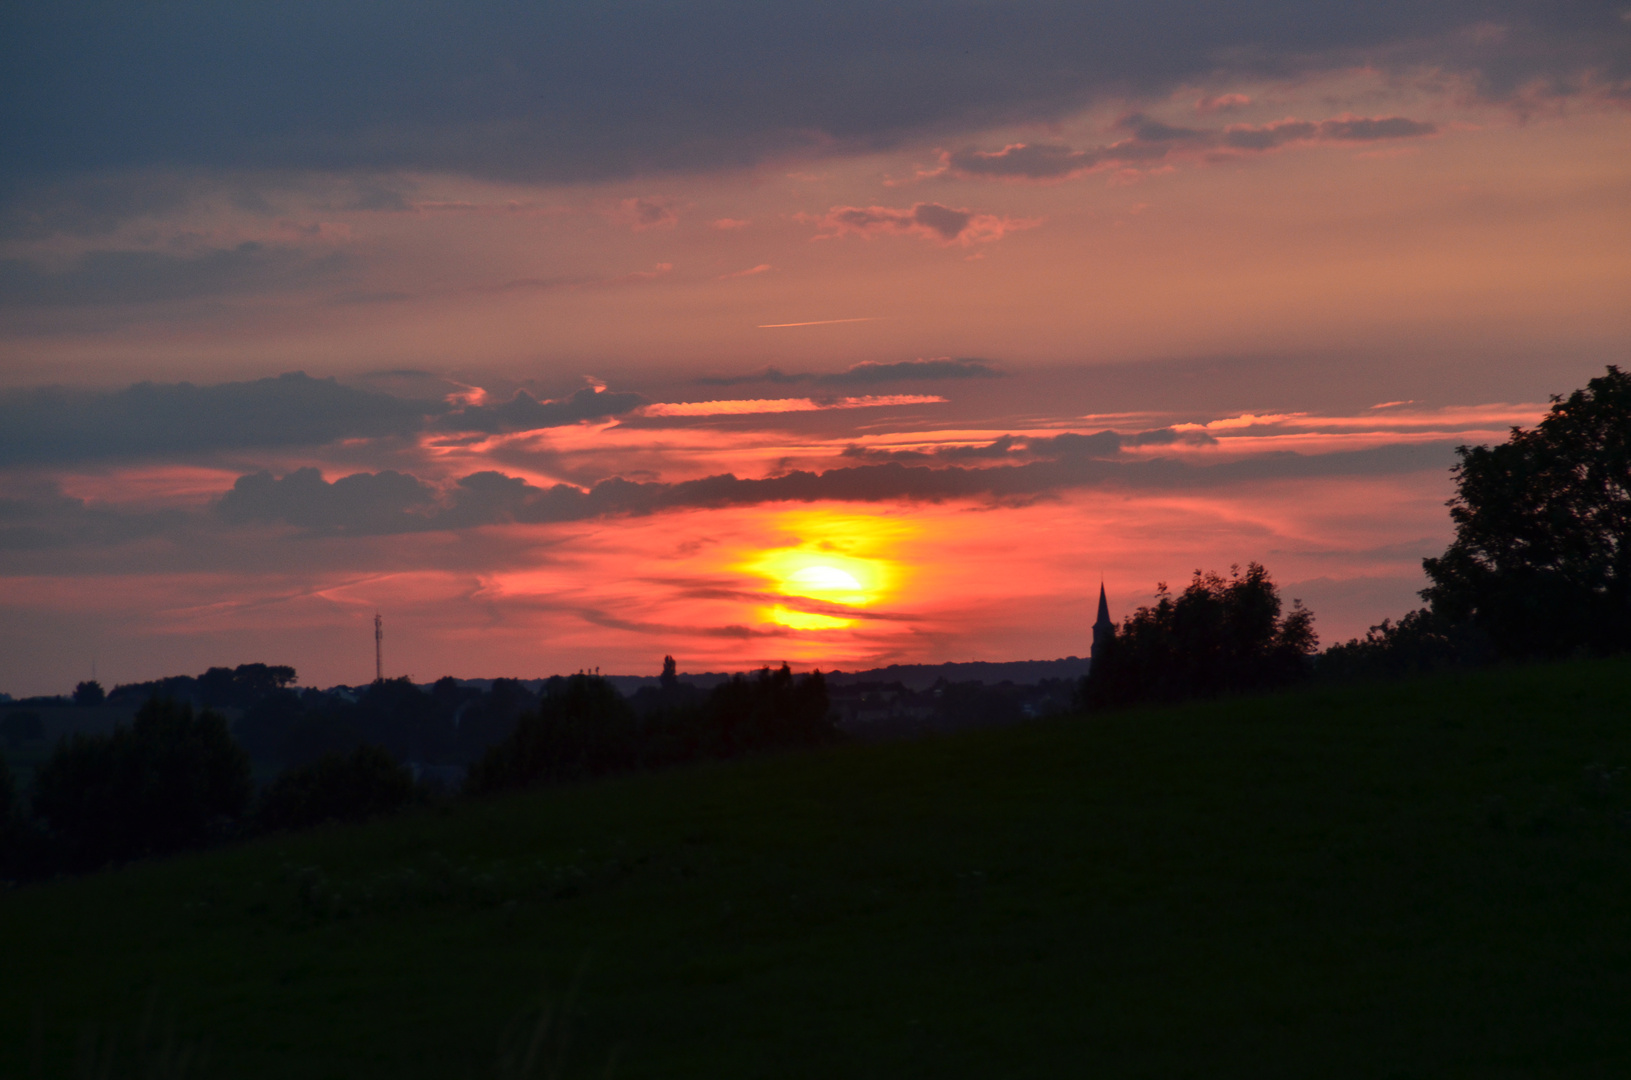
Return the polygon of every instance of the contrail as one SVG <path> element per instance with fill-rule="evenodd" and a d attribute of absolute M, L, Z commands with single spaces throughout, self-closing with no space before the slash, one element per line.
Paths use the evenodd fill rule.
<path fill-rule="evenodd" d="M 867 321 L 877 321 L 878 317 L 864 317 L 862 318 L 852 318 L 821 320 L 802 322 L 795 322 L 780 324 L 760 324 L 755 328 L 780 328 L 835 324 L 842 323 L 853 323 Z"/>

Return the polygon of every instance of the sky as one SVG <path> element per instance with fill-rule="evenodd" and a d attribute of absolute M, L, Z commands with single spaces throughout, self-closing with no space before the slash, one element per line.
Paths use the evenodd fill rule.
<path fill-rule="evenodd" d="M 253 661 L 295 665 L 305 685 L 359 684 L 373 677 L 373 614 L 384 617 L 386 675 L 655 674 L 668 653 L 687 671 L 1086 656 L 1100 583 L 1118 619 L 1196 572 L 1260 561 L 1330 645 L 1418 605 L 1422 560 L 1447 545 L 1456 445 L 1494 442 L 1631 353 L 1631 5 L 1566 0 L 1364 4 L 1154 2 L 393 4 L 335 1 L 276 5 L 9 3 L 0 14 L 0 692 L 61 693 L 94 674 L 105 686 Z"/>

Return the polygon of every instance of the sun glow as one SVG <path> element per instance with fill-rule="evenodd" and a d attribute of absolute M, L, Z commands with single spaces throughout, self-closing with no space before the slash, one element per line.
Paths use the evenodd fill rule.
<path fill-rule="evenodd" d="M 873 606 L 898 590 L 903 576 L 902 564 L 892 557 L 897 544 L 912 527 L 896 518 L 873 515 L 849 515 L 818 511 L 798 511 L 779 516 L 774 523 L 786 542 L 745 558 L 736 568 L 764 580 L 766 590 L 785 600 L 759 610 L 764 621 L 796 630 L 834 630 L 852 627 L 856 620 L 845 617 L 846 610 Z"/>

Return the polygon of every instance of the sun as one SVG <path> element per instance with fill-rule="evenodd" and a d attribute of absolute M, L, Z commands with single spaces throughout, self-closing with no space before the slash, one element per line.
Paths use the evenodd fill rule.
<path fill-rule="evenodd" d="M 765 620 L 794 630 L 815 631 L 844 629 L 858 622 L 849 611 L 873 606 L 893 592 L 901 576 L 901 567 L 889 552 L 900 533 L 900 525 L 892 520 L 858 515 L 828 515 L 816 511 L 784 515 L 778 522 L 782 534 L 793 542 L 755 552 L 736 566 L 763 581 L 767 590 L 783 600 L 759 611 Z"/>

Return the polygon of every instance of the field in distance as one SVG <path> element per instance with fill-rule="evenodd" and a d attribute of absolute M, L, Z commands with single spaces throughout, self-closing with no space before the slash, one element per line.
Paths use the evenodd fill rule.
<path fill-rule="evenodd" d="M 1035 723 L 908 743 L 862 745 L 628 777 L 305 834 L 0 893 L 5 978 L 0 981 L 0 1076 L 78 1076 L 107 1054 L 117 1077 L 208 1051 L 206 1075 L 230 1077 L 615 1077 L 1612 1076 L 1631 1068 L 1631 968 L 1631 661 L 1547 665 Z"/>

